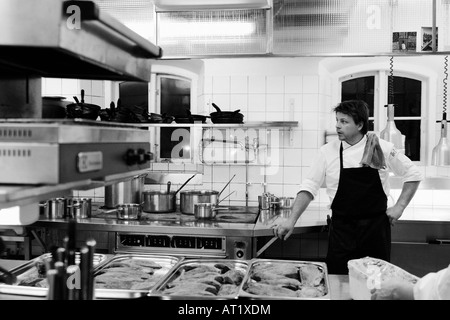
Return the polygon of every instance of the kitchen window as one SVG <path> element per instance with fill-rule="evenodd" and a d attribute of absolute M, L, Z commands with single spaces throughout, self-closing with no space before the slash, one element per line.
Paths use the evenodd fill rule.
<path fill-rule="evenodd" d="M 168 117 L 180 118 L 187 117 L 188 113 L 196 113 L 197 109 L 197 97 L 198 75 L 197 73 L 182 67 L 172 66 L 160 64 L 155 64 L 152 67 L 149 95 L 149 112 L 153 112 Z M 189 126 L 176 125 L 174 120 L 171 125 L 164 125 L 151 128 L 151 144 L 154 151 L 155 162 L 185 163 L 193 163 L 195 158 L 195 147 L 199 142 L 196 136 L 197 130 Z"/>
<path fill-rule="evenodd" d="M 394 93 L 395 115 L 394 120 L 397 127 L 405 137 L 405 153 L 412 161 L 420 161 L 424 158 L 421 155 L 421 146 L 424 145 L 422 132 L 421 131 L 423 120 L 422 114 L 423 94 L 423 81 L 404 76 L 394 76 Z M 352 74 L 341 78 L 341 101 L 352 99 L 361 99 L 368 103 L 370 112 L 369 116 L 369 131 L 381 132 L 385 128 L 387 119 L 387 108 L 381 107 L 387 104 L 388 96 L 388 73 L 384 72 Z"/>
<path fill-rule="evenodd" d="M 171 75 L 156 75 L 156 82 L 157 89 L 156 94 L 156 111 L 162 115 L 177 117 L 186 117 L 191 110 L 191 81 L 185 78 Z M 160 127 L 159 136 L 157 139 L 159 147 L 159 159 L 172 162 L 190 160 L 191 156 L 190 127 L 178 127 L 174 128 L 164 127 Z"/>

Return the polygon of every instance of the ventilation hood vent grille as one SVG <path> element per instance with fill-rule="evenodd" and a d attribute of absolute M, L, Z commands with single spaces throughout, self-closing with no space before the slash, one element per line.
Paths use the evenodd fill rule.
<path fill-rule="evenodd" d="M 162 56 L 162 50 L 99 9 L 97 5 L 91 1 L 29 0 L 1 0 L 0 5 L 0 30 L 8 30 L 0 33 L 0 73 L 4 75 L 31 75 L 47 77 L 114 80 L 149 81 L 151 64 L 151 60 Z"/>

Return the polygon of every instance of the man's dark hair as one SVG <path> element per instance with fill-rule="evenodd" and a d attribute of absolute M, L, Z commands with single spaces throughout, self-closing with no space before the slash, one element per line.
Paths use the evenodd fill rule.
<path fill-rule="evenodd" d="M 369 114 L 369 109 L 367 103 L 362 100 L 346 100 L 348 101 L 343 101 L 336 106 L 333 110 L 335 113 L 339 112 L 351 116 L 356 124 L 362 123 L 363 125 L 362 129 L 360 130 L 362 134 L 366 134 L 368 130 L 369 120 L 368 122 Z"/>

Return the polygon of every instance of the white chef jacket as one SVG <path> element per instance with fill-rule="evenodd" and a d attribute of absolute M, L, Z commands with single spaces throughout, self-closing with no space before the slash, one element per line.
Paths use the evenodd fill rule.
<path fill-rule="evenodd" d="M 327 194 L 330 200 L 330 204 L 332 203 L 337 191 L 340 174 L 340 159 L 339 152 L 341 140 L 334 140 L 320 147 L 320 148 L 312 163 L 309 172 L 300 187 L 300 191 L 309 191 L 315 198 L 324 181 L 327 187 Z M 402 153 L 395 149 L 393 143 L 387 141 L 379 138 L 379 142 L 385 158 L 387 168 L 378 170 L 383 189 L 388 198 L 390 193 L 389 174 L 390 171 L 402 178 L 402 182 L 417 181 L 423 180 L 423 176 L 416 165 L 407 157 Z M 362 167 L 361 162 L 367 140 L 366 134 L 356 145 L 350 145 L 342 140 L 343 148 L 343 168 L 351 168 Z"/>
<path fill-rule="evenodd" d="M 414 300 L 450 300 L 450 264 L 449 267 L 441 270 L 437 272 L 429 273 L 420 279 L 414 286 Z"/>

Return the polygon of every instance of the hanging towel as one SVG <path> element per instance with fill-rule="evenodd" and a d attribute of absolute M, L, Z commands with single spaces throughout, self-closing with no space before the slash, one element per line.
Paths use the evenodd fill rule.
<path fill-rule="evenodd" d="M 376 134 L 372 133 L 367 133 L 367 141 L 365 146 L 364 153 L 362 159 L 360 163 L 364 166 L 368 166 L 372 168 L 377 170 L 386 168 L 386 164 L 384 155 L 380 145 L 379 140 Z"/>

